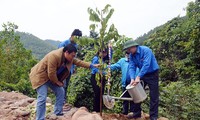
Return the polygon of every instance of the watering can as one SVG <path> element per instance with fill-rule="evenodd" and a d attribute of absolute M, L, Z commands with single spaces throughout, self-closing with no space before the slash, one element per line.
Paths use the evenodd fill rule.
<path fill-rule="evenodd" d="M 127 89 L 130 95 L 133 100 L 134 103 L 139 103 L 144 101 L 147 97 L 147 96 L 143 87 L 141 84 L 142 83 L 140 83 L 136 84 L 135 86 L 133 86 L 129 84 L 126 88 L 126 91 Z"/>
<path fill-rule="evenodd" d="M 139 84 L 134 85 L 136 86 L 130 85 L 127 86 L 125 91 L 124 91 L 120 97 L 116 97 L 107 95 L 103 95 L 103 102 L 106 107 L 110 109 L 112 109 L 113 108 L 115 103 L 115 99 L 119 100 L 123 100 L 132 101 L 135 103 L 139 103 L 144 101 L 147 97 L 147 96 L 141 84 L 142 83 L 137 83 Z M 128 90 L 129 95 L 130 93 L 131 98 L 122 97 Z"/>

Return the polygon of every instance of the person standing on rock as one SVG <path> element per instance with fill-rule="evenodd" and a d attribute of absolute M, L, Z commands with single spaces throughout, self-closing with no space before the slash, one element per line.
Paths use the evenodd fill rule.
<path fill-rule="evenodd" d="M 81 31 L 78 29 L 74 29 L 74 31 L 72 33 L 70 38 L 62 42 L 58 45 L 58 48 L 61 48 L 67 46 L 68 44 L 72 44 L 73 45 L 77 48 L 78 48 L 78 46 L 76 42 L 75 41 L 75 37 L 80 38 L 78 37 L 82 37 L 82 31 Z M 69 76 L 64 80 L 64 87 L 63 85 L 64 91 L 64 103 L 67 103 L 67 90 L 68 86 L 71 76 L 75 71 L 75 67 L 74 63 L 71 67 Z"/>
<path fill-rule="evenodd" d="M 124 43 L 124 50 L 125 50 L 130 53 L 130 61 L 129 66 L 130 64 L 129 72 L 131 79 L 131 85 L 135 85 L 141 81 L 139 80 L 143 80 L 144 81 L 144 85 L 148 85 L 150 90 L 150 111 L 149 109 L 150 115 L 150 120 L 157 120 L 158 116 L 158 112 L 159 96 L 159 84 L 158 82 L 159 78 L 158 74 L 159 68 L 159 66 L 155 57 L 152 51 L 149 47 L 145 46 L 139 46 L 135 41 L 131 40 Z M 141 103 L 139 103 L 134 105 L 134 113 L 132 117 L 133 118 L 141 119 Z M 136 72 L 136 68 L 137 66 L 140 70 L 140 71 L 136 77 L 135 76 Z"/>
<path fill-rule="evenodd" d="M 44 120 L 45 118 L 46 106 L 46 102 L 48 87 L 50 87 L 53 91 L 56 97 L 56 100 L 54 108 L 54 113 L 58 116 L 63 115 L 63 103 L 64 97 L 63 80 L 65 80 L 69 75 L 72 64 L 83 67 L 88 68 L 99 67 L 99 64 L 91 64 L 87 62 L 82 61 L 76 58 L 75 58 L 77 50 L 75 46 L 71 44 L 68 44 L 68 45 L 63 48 L 62 48 L 52 51 L 49 53 L 31 69 L 31 71 L 29 75 L 33 89 L 36 89 L 37 93 L 37 99 L 36 116 L 36 120 Z"/>
<path fill-rule="evenodd" d="M 130 85 L 131 79 L 129 73 L 129 54 L 127 51 L 125 54 L 125 57 L 120 59 L 117 63 L 113 64 L 111 64 L 110 68 L 112 71 L 117 70 L 121 70 L 122 72 L 122 77 L 121 80 L 123 93 L 126 89 L 126 87 L 129 83 Z M 133 112 L 134 108 L 134 104 L 133 101 L 123 101 L 123 112 L 121 112 L 125 115 L 127 115 L 129 111 L 129 106 L 130 108 L 130 112 Z M 130 97 L 130 96 L 128 92 L 127 92 L 122 96 L 125 97 Z M 139 71 L 138 67 L 136 70 L 136 76 Z"/>

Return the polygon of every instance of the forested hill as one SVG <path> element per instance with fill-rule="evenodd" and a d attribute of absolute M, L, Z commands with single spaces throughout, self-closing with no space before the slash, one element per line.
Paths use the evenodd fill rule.
<path fill-rule="evenodd" d="M 46 42 L 57 48 L 59 43 L 61 42 L 59 41 L 52 40 L 50 39 L 46 39 L 45 42 Z"/>
<path fill-rule="evenodd" d="M 46 55 L 49 52 L 57 48 L 57 46 L 59 42 L 60 41 L 48 40 L 43 40 L 29 33 L 21 32 L 16 32 L 16 34 L 20 36 L 20 40 L 23 44 L 26 49 L 31 50 L 35 58 L 39 59 L 39 60 L 43 58 L 45 54 Z"/>
<path fill-rule="evenodd" d="M 149 46 L 155 54 L 160 66 L 159 75 L 161 83 L 160 86 L 160 98 L 159 111 L 163 116 L 167 116 L 170 120 L 195 120 L 200 119 L 200 107 L 199 103 L 200 101 L 199 97 L 200 77 L 200 1 L 196 0 L 195 2 L 190 2 L 187 7 L 186 12 L 186 16 L 182 17 L 177 17 L 169 21 L 154 31 L 149 31 L 152 33 L 148 34 L 148 33 L 143 36 L 139 38 L 143 44 Z"/>
<path fill-rule="evenodd" d="M 185 81 L 190 82 L 193 80 L 195 81 L 200 79 L 200 1 L 195 1 L 197 2 L 192 2 L 188 4 L 186 11 L 186 16 L 182 17 L 175 17 L 175 18 L 160 26 L 153 29 L 147 33 L 142 36 L 138 37 L 136 40 L 138 43 L 143 44 L 148 46 L 152 49 L 155 54 L 158 61 L 161 69 L 160 74 L 161 80 L 168 81 L 178 81 L 182 80 Z"/>
<path fill-rule="evenodd" d="M 158 60 L 161 67 L 161 78 L 164 80 L 168 80 L 172 81 L 183 80 L 188 82 L 194 80 L 199 80 L 200 76 L 200 42 L 200 3 L 198 2 L 194 3 L 190 2 L 187 8 L 187 12 L 185 17 L 177 17 L 169 21 L 165 24 L 163 25 L 161 29 L 159 29 L 155 32 L 150 35 L 145 42 L 146 45 L 151 47 L 153 50 Z"/>

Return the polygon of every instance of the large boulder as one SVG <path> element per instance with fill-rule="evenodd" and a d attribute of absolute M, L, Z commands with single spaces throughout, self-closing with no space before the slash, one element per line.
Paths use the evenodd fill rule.
<path fill-rule="evenodd" d="M 101 116 L 99 114 L 95 113 L 89 113 L 87 109 L 88 108 L 82 107 L 80 108 L 76 111 L 72 117 L 72 119 L 70 120 L 103 120 Z"/>

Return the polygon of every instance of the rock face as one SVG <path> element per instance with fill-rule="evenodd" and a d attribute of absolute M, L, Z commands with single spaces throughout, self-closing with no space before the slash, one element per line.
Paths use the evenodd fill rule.
<path fill-rule="evenodd" d="M 31 113 L 31 110 L 29 109 L 27 109 L 31 103 L 35 100 L 34 98 L 30 98 L 20 93 L 14 92 L 0 92 L 0 118 L 3 120 L 16 120 L 20 119 L 24 120 L 28 119 Z"/>
<path fill-rule="evenodd" d="M 20 93 L 16 92 L 7 92 L 3 91 L 5 92 L 0 92 L 0 120 L 26 120 L 35 119 L 35 112 L 36 100 L 35 98 L 31 98 Z M 98 113 L 89 113 L 87 109 L 88 108 L 82 107 L 78 109 L 69 104 L 65 104 L 63 108 L 63 111 L 64 115 L 62 116 L 57 116 L 53 114 L 53 106 L 50 98 L 47 99 L 46 108 L 46 120 L 89 120 L 103 120 Z"/>
<path fill-rule="evenodd" d="M 35 109 L 36 104 L 36 100 L 35 98 L 31 98 L 20 93 L 16 92 L 0 92 L 0 120 L 34 120 L 35 118 L 35 113 L 36 107 Z M 92 112 L 93 113 L 88 112 L 88 109 L 84 107 L 79 108 L 73 107 L 73 106 L 69 104 L 65 104 L 63 108 L 63 111 L 64 115 L 62 116 L 57 116 L 53 114 L 53 106 L 50 98 L 47 99 L 46 108 L 46 120 L 128 120 L 125 116 L 121 114 L 117 114 L 113 113 L 114 114 L 103 113 L 102 117 L 98 114 L 100 113 Z M 141 120 L 149 120 L 149 115 L 145 113 L 142 113 L 142 117 Z M 166 118 L 162 117 L 157 120 L 169 120 Z M 133 120 L 135 119 L 130 119 Z"/>

